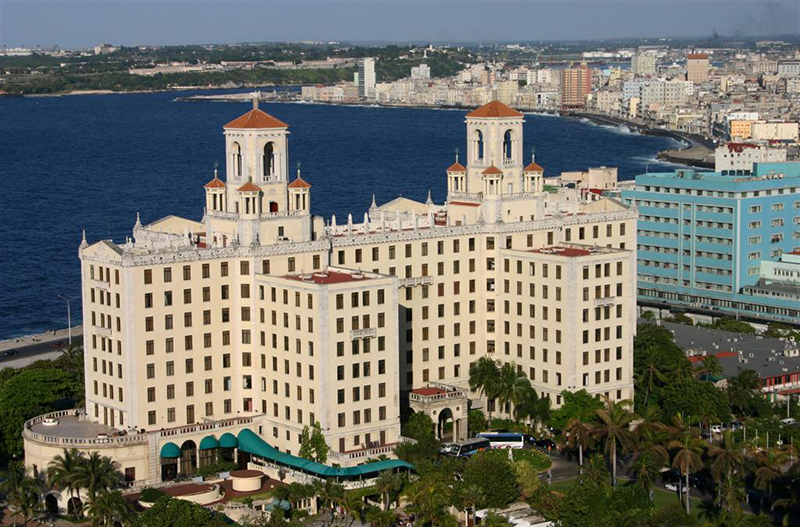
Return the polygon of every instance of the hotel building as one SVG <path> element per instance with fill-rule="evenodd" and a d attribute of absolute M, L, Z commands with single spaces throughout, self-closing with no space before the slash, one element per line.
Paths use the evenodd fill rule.
<path fill-rule="evenodd" d="M 562 391 L 582 389 L 617 400 L 633 398 L 632 345 L 635 328 L 635 210 L 591 192 L 546 187 L 540 165 L 523 163 L 523 115 L 496 101 L 467 114 L 467 165 L 456 162 L 446 170 L 448 197 L 443 205 L 400 198 L 379 206 L 374 201 L 360 223 L 311 215 L 311 183 L 288 172 L 288 125 L 256 108 L 223 127 L 227 154 L 224 180 L 215 175 L 207 184 L 202 221 L 169 216 L 145 226 L 137 218 L 132 237 L 119 244 L 109 240 L 81 244 L 86 380 L 86 410 L 40 417 L 25 425 L 26 464 L 41 469 L 65 446 L 99 451 L 118 460 L 128 479 L 141 485 L 188 473 L 220 457 L 245 463 L 272 447 L 246 450 L 240 442 L 243 432 L 288 454 L 298 454 L 302 429 L 318 421 L 331 450 L 328 463 L 348 468 L 391 451 L 400 441 L 401 406 L 428 412 L 439 427 L 451 420 L 454 439 L 466 438 L 469 394 L 469 366 L 484 355 L 513 364 L 525 374 L 538 393 L 560 405 Z"/>

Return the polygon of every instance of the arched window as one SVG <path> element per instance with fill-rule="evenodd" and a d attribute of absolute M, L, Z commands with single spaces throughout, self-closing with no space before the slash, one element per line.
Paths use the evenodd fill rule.
<path fill-rule="evenodd" d="M 262 158 L 263 175 L 266 179 L 266 177 L 274 175 L 274 145 L 271 141 L 264 146 Z"/>
<path fill-rule="evenodd" d="M 512 143 L 513 135 L 511 130 L 507 130 L 504 135 L 503 142 L 503 154 L 505 160 L 512 160 Z"/>
<path fill-rule="evenodd" d="M 242 176 L 242 158 L 241 147 L 238 142 L 233 142 L 231 149 L 233 157 L 233 166 L 234 174 L 237 178 Z"/>
<path fill-rule="evenodd" d="M 475 138 L 476 142 L 476 159 L 479 161 L 484 158 L 484 144 L 483 135 L 480 130 L 476 130 Z"/>

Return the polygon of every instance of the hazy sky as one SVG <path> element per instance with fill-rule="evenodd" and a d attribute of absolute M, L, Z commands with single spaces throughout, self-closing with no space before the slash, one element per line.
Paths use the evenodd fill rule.
<path fill-rule="evenodd" d="M 626 1 L 570 0 L 463 1 L 459 0 L 418 1 L 266 0 L 0 0 L 0 46 L 35 46 L 88 47 L 103 42 L 115 44 L 183 44 L 313 40 L 388 41 L 430 40 L 435 41 L 514 41 L 518 40 L 680 36 L 706 36 L 714 30 L 727 35 L 800 34 L 800 2 L 776 0 L 630 0 Z"/>

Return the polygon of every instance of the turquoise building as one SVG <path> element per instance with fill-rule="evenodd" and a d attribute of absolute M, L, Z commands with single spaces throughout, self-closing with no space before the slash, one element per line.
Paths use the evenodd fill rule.
<path fill-rule="evenodd" d="M 704 172 L 683 168 L 672 173 L 650 173 L 637 176 L 634 190 L 622 190 L 623 201 L 638 207 L 638 297 L 639 304 L 708 314 L 733 316 L 756 321 L 777 321 L 800 324 L 800 283 L 791 279 L 775 281 L 773 272 L 768 279 L 764 272 L 774 263 L 785 259 L 781 255 L 800 252 L 800 163 L 756 163 L 752 171 L 722 172 Z"/>

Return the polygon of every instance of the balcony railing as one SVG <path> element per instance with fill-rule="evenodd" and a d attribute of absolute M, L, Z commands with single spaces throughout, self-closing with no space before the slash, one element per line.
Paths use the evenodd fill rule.
<path fill-rule="evenodd" d="M 452 192 L 448 192 L 448 199 L 451 200 L 455 199 L 460 200 L 482 201 L 483 197 L 483 193 Z"/>
<path fill-rule="evenodd" d="M 23 429 L 23 437 L 27 439 L 39 442 L 66 447 L 73 446 L 90 446 L 95 447 L 120 446 L 147 443 L 148 439 L 148 433 L 143 433 L 133 432 L 126 435 L 101 437 L 64 437 L 38 433 L 32 431 L 32 427 L 41 423 L 46 419 L 56 419 L 66 417 L 76 417 L 80 420 L 84 420 L 86 416 L 85 411 L 73 409 L 50 413 L 39 416 L 26 422 Z"/>
<path fill-rule="evenodd" d="M 376 337 L 376 328 L 362 328 L 364 329 L 352 330 L 350 333 L 350 339 L 365 338 L 372 338 Z"/>
<path fill-rule="evenodd" d="M 594 302 L 595 307 L 600 307 L 605 306 L 614 305 L 615 301 L 615 297 L 604 297 L 600 298 L 596 298 Z"/>
<path fill-rule="evenodd" d="M 429 285 L 433 284 L 433 276 L 420 276 L 416 277 L 402 278 L 398 280 L 399 287 L 413 287 L 421 285 Z"/>

